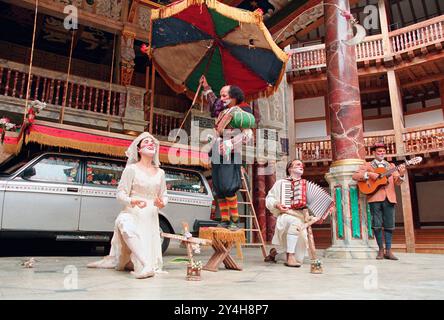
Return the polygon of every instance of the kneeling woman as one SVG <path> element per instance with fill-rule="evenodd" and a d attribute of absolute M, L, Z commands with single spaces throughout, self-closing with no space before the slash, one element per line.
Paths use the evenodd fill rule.
<path fill-rule="evenodd" d="M 99 261 L 88 264 L 89 268 L 115 268 L 120 271 L 127 269 L 133 269 L 134 276 L 139 279 L 151 277 L 157 272 L 162 272 L 162 255 L 158 211 L 167 204 L 165 173 L 159 166 L 159 142 L 148 133 L 144 132 L 135 139 L 126 152 L 128 160 L 117 189 L 117 199 L 126 206 L 116 219 L 113 238 L 112 237 L 110 254 Z"/>

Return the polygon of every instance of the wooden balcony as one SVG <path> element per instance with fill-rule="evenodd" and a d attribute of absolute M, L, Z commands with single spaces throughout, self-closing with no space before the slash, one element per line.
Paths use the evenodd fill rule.
<path fill-rule="evenodd" d="M 145 89 L 137 87 L 122 86 L 71 75 L 67 85 L 67 74 L 41 68 L 33 67 L 30 82 L 29 101 L 38 100 L 46 103 L 47 107 L 37 117 L 49 121 L 59 121 L 60 111 L 65 104 L 65 113 L 64 122 L 69 124 L 83 126 L 106 131 L 109 123 L 113 132 L 142 131 L 148 127 L 148 110 L 144 102 Z M 0 60 L 0 117 L 6 113 L 23 115 L 25 103 L 25 98 L 28 82 L 28 75 L 29 66 L 5 60 Z M 179 127 L 183 117 L 183 113 L 155 108 L 153 120 L 153 134 L 165 141 L 172 129 Z"/>
<path fill-rule="evenodd" d="M 395 135 L 393 130 L 377 131 L 364 133 L 364 141 L 366 154 L 366 158 L 372 158 L 371 147 L 377 141 L 384 141 L 387 146 L 387 157 L 391 158 L 396 157 L 400 157 L 408 155 L 429 154 L 433 152 L 444 152 L 444 124 L 440 123 L 435 125 L 417 127 L 404 129 L 403 136 L 403 147 L 406 152 L 398 153 L 395 142 Z M 296 139 L 296 157 L 307 162 L 328 162 L 332 161 L 332 153 L 330 136 L 313 138 Z"/>
<path fill-rule="evenodd" d="M 29 100 L 38 100 L 54 106 L 61 106 L 65 104 L 67 108 L 86 111 L 114 116 L 121 116 L 125 105 L 127 91 L 125 87 L 93 80 L 82 78 L 75 76 L 70 76 L 68 87 L 66 89 L 67 81 L 67 75 L 54 72 L 40 68 L 34 67 L 32 75 L 30 79 L 30 89 Z M 12 62 L 0 62 L 0 95 L 13 98 L 25 99 L 26 92 L 28 84 L 28 67 L 24 65 Z"/>
<path fill-rule="evenodd" d="M 366 37 L 363 42 L 356 46 L 356 57 L 358 64 L 368 65 L 373 62 L 381 63 L 382 59 L 392 58 L 401 59 L 404 55 L 409 56 L 415 55 L 416 52 L 427 53 L 430 48 L 442 49 L 442 44 L 444 41 L 444 16 L 438 16 L 438 17 L 406 27 L 389 33 L 388 47 L 384 47 L 383 34 Z M 291 50 L 291 58 L 287 70 L 290 74 L 294 73 L 307 72 L 314 70 L 320 71 L 321 69 L 326 67 L 326 62 L 325 43 L 313 46 L 294 49 Z"/>

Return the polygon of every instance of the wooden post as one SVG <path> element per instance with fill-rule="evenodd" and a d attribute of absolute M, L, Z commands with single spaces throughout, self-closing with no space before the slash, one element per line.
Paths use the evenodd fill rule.
<path fill-rule="evenodd" d="M 151 70 L 151 80 L 150 99 L 150 108 L 149 127 L 149 133 L 151 133 L 152 135 L 153 129 L 154 109 L 154 100 L 155 80 L 155 68 L 153 63 Z"/>
<path fill-rule="evenodd" d="M 402 96 L 400 88 L 399 80 L 394 70 L 387 70 L 388 83 L 390 96 L 391 107 L 393 126 L 395 134 L 396 151 L 397 155 L 403 155 L 404 151 L 403 135 L 404 127 Z"/>
<path fill-rule="evenodd" d="M 409 180 L 409 185 L 411 196 L 412 202 L 412 206 L 413 224 L 415 229 L 419 229 L 421 228 L 421 224 L 419 212 L 419 207 L 417 199 L 417 191 L 415 177 L 413 174 Z"/>
<path fill-rule="evenodd" d="M 288 149 L 290 157 L 295 157 L 296 153 L 295 142 L 296 137 L 295 134 L 295 118 L 294 114 L 295 110 L 294 91 L 294 87 L 293 84 L 286 83 L 285 89 L 286 93 L 286 97 L 287 115 L 288 115 L 287 119 L 288 141 L 289 147 Z"/>
<path fill-rule="evenodd" d="M 388 20 L 386 4 L 385 0 L 378 0 L 379 17 L 381 29 L 383 40 L 384 60 L 392 60 L 391 52 L 392 50 L 391 49 L 389 35 Z"/>
<path fill-rule="evenodd" d="M 405 151 L 403 139 L 404 124 L 403 115 L 402 97 L 401 93 L 399 80 L 394 70 L 388 70 L 387 73 L 390 97 L 393 125 L 395 134 L 396 152 L 398 156 L 403 155 Z M 415 252 L 415 240 L 413 220 L 411 195 L 410 190 L 408 173 L 406 173 L 404 182 L 401 187 L 404 227 L 406 242 L 406 246 L 407 252 Z"/>
<path fill-rule="evenodd" d="M 405 236 L 406 242 L 406 251 L 409 253 L 415 253 L 415 237 L 413 219 L 411 197 L 409 181 L 410 177 L 408 171 L 405 175 L 405 181 L 401 185 L 401 191 L 403 211 L 404 227 Z"/>
<path fill-rule="evenodd" d="M 441 103 L 443 115 L 444 117 L 444 80 L 441 80 L 440 83 L 440 91 Z"/>

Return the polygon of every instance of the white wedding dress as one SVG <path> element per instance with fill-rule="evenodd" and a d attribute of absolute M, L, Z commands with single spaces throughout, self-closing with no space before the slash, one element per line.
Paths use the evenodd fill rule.
<path fill-rule="evenodd" d="M 149 174 L 141 169 L 135 164 L 130 164 L 125 169 L 122 175 L 117 191 L 117 199 L 126 206 L 120 213 L 117 218 L 115 224 L 113 237 L 111 241 L 111 249 L 109 255 L 99 261 L 88 264 L 88 267 L 99 268 L 115 268 L 118 270 L 133 269 L 136 274 L 140 273 L 143 267 L 142 263 L 137 259 L 135 254 L 131 252 L 124 240 L 124 235 L 131 238 L 136 238 L 137 245 L 134 250 L 137 250 L 137 256 L 142 257 L 145 262 L 145 269 L 158 273 L 162 272 L 162 254 L 158 210 L 154 203 L 155 198 L 159 196 L 166 206 L 168 200 L 166 192 L 165 172 L 159 168 L 154 176 Z M 145 200 L 147 204 L 145 208 L 131 207 L 130 203 L 131 199 Z"/>

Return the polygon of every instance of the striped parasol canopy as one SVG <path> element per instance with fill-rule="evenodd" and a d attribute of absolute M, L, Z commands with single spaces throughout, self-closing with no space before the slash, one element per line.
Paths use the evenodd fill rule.
<path fill-rule="evenodd" d="M 252 12 L 228 6 L 215 0 L 182 0 L 165 7 L 151 11 L 150 46 L 148 53 L 152 58 L 155 67 L 170 87 L 178 93 L 186 93 L 189 97 L 193 97 L 199 86 L 200 76 L 205 75 L 209 84 L 217 95 L 223 85 L 238 85 L 244 92 L 247 100 L 272 95 L 277 88 L 284 74 L 288 55 L 276 45 L 262 20 L 262 13 L 258 11 Z"/>

